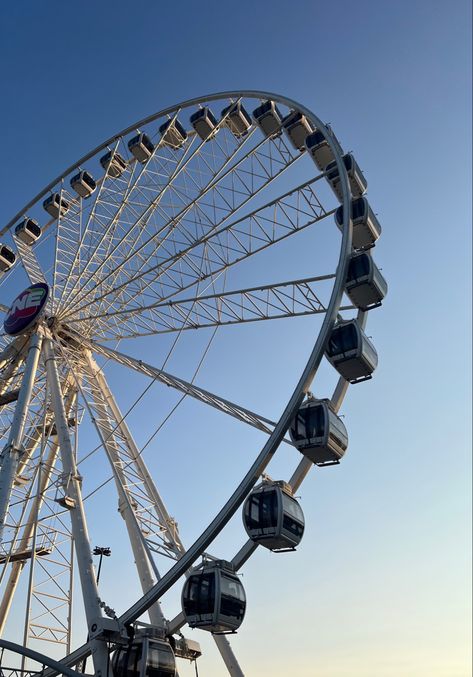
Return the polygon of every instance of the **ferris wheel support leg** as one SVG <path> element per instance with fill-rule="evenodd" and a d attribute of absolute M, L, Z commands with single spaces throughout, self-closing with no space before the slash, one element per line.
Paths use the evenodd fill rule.
<path fill-rule="evenodd" d="M 21 444 L 32 393 L 42 342 L 42 336 L 36 332 L 30 339 L 24 374 L 7 443 L 0 456 L 0 542 L 2 542 L 4 527 L 14 480 L 21 454 Z"/>
<path fill-rule="evenodd" d="M 53 446 L 44 465 L 44 470 L 42 474 L 40 488 L 30 510 L 24 526 L 23 534 L 18 544 L 18 551 L 26 550 L 33 534 L 35 521 L 42 505 L 44 501 L 44 491 L 50 480 L 56 460 L 57 452 L 57 444 L 53 444 Z M 27 561 L 14 561 L 11 566 L 11 570 L 0 605 L 0 635 L 2 634 L 19 580 L 21 574 Z"/>
<path fill-rule="evenodd" d="M 113 426 L 106 409 L 106 395 L 101 388 L 101 384 L 94 369 L 94 361 L 89 357 L 89 365 L 91 372 L 92 397 L 94 401 L 95 409 L 99 412 L 99 416 L 94 416 L 94 424 L 110 461 L 119 497 L 119 511 L 125 522 L 140 582 L 144 593 L 151 589 L 159 577 L 157 569 L 155 578 L 151 565 L 151 554 L 145 544 L 143 536 L 133 509 L 133 497 L 129 495 L 127 483 L 114 439 L 114 431 L 117 427 L 117 422 Z M 165 620 L 159 602 L 155 602 L 148 610 L 149 617 L 152 624 L 164 628 Z"/>
<path fill-rule="evenodd" d="M 244 677 L 244 674 L 239 665 L 228 640 L 224 635 L 213 635 L 214 640 L 222 657 L 229 674 L 233 677 Z"/>
<path fill-rule="evenodd" d="M 90 353 L 88 353 L 87 358 L 91 369 L 94 374 L 103 396 L 112 414 L 114 422 L 114 426 L 120 433 L 127 447 L 134 464 L 142 479 L 147 494 L 154 505 L 159 517 L 166 529 L 168 539 L 174 546 L 177 555 L 184 553 L 184 547 L 180 539 L 175 522 L 169 514 L 147 467 L 130 431 L 123 415 L 116 401 L 103 373 Z"/>
<path fill-rule="evenodd" d="M 52 342 L 48 337 L 44 342 L 45 363 L 61 456 L 64 474 L 69 480 L 67 487 L 68 494 L 74 506 L 70 508 L 71 528 L 74 541 L 83 599 L 89 633 L 95 630 L 94 626 L 102 617 L 99 595 L 93 566 L 90 543 L 81 494 L 80 479 L 76 466 L 72 444 L 70 439 L 67 419 Z M 96 677 L 106 677 L 109 670 L 108 652 L 105 642 L 93 638 L 89 644 L 91 650 Z"/>

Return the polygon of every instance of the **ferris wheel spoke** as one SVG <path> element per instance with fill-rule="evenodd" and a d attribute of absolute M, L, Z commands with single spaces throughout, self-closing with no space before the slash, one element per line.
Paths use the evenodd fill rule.
<path fill-rule="evenodd" d="M 156 188 L 153 183 L 148 187 L 142 211 L 142 218 L 132 221 L 131 227 L 115 245 L 119 250 L 127 253 L 133 249 L 142 260 L 150 254 L 148 245 L 152 244 L 151 253 L 166 239 L 160 236 L 171 225 L 173 229 L 179 220 L 183 221 L 185 214 L 193 208 L 189 203 L 189 197 L 194 195 L 195 200 L 202 200 L 207 192 L 231 171 L 236 171 L 247 156 L 233 164 L 229 170 L 222 174 L 253 135 L 254 130 L 242 140 L 230 134 L 226 139 L 224 146 L 217 144 L 220 154 L 213 149 L 207 160 L 204 141 L 187 158 L 186 156 L 192 145 L 187 144 L 184 154 L 178 162 L 176 167 L 165 184 L 159 183 Z M 197 172 L 188 170 L 188 165 L 197 154 L 201 167 Z M 144 240 L 143 235 L 153 217 L 159 217 L 158 221 L 151 223 L 153 234 Z M 99 277 L 99 271 L 108 262 L 102 256 L 102 261 L 94 271 L 94 278 Z M 151 172 L 159 178 L 167 174 L 163 168 L 159 167 L 159 171 Z M 157 149 L 145 166 L 147 167 L 159 157 Z M 224 116 L 216 129 L 224 124 L 227 116 Z M 142 248 L 147 248 L 148 252 L 141 253 Z M 81 286 L 87 290 L 87 282 Z M 181 185 L 177 184 L 177 179 L 181 179 Z M 192 191 L 188 186 L 192 183 Z M 198 218 L 202 220 L 202 214 Z"/>
<path fill-rule="evenodd" d="M 65 282 L 74 270 L 74 264 L 75 254 L 78 248 L 80 240 L 82 227 L 82 208 L 81 201 L 77 200 L 61 185 L 59 193 L 60 207 L 58 211 L 55 233 L 55 248 L 53 278 L 51 305 L 54 313 L 60 300 Z M 67 204 L 67 209 L 63 206 Z"/>
<path fill-rule="evenodd" d="M 221 411 L 226 414 L 271 435 L 275 423 L 269 419 L 259 415 L 226 399 L 212 393 L 147 363 L 120 352 L 104 346 L 94 341 L 88 341 L 92 350 L 121 364 L 175 389 Z M 289 439 L 283 439 L 286 443 L 293 445 Z"/>
<path fill-rule="evenodd" d="M 118 148 L 128 158 L 123 173 L 117 177 L 110 176 L 108 168 L 101 183 L 100 188 L 86 222 L 74 261 L 77 271 L 74 281 L 69 278 L 60 304 L 65 305 L 79 286 L 87 288 L 87 272 L 92 269 L 94 277 L 99 266 L 105 261 L 112 250 L 125 239 L 130 231 L 136 227 L 157 190 L 149 179 L 150 175 L 158 185 L 162 185 L 162 177 L 174 172 L 174 158 L 160 157 L 158 165 L 153 169 L 150 165 L 151 159 L 143 165 L 139 165 L 133 157 L 129 157 L 129 152 L 122 139 L 118 138 L 112 153 L 118 152 Z M 157 154 L 162 142 L 158 142 L 153 157 L 157 163 Z M 135 192 L 136 196 L 144 193 L 145 201 L 132 198 Z M 141 237 L 147 230 L 142 224 L 139 229 Z"/>
<path fill-rule="evenodd" d="M 154 296 L 157 302 L 167 299 L 205 279 L 236 264 L 249 257 L 254 255 L 317 222 L 321 221 L 333 213 L 324 209 L 314 189 L 317 178 L 303 184 L 229 224 L 212 234 L 183 249 L 181 243 L 168 250 L 146 274 L 138 285 L 124 284 L 109 293 L 106 305 L 102 303 L 101 310 L 113 311 L 127 306 L 117 295 L 126 289 L 128 295 L 134 296 L 146 294 L 145 298 Z M 64 319 L 82 314 L 94 302 L 90 302 L 80 308 L 68 310 L 64 315 Z M 202 255 L 207 256 L 207 267 L 202 271 Z"/>
<path fill-rule="evenodd" d="M 39 283 L 46 283 L 47 281 L 44 273 L 41 267 L 34 251 L 32 247 L 27 245 L 27 244 L 17 237 L 14 237 L 15 243 L 23 266 L 32 284 Z"/>
<path fill-rule="evenodd" d="M 96 241 L 85 257 L 86 264 L 81 273 L 81 288 L 86 289 L 91 278 L 87 279 L 87 271 L 92 270 L 95 279 L 107 260 L 106 252 L 118 247 L 130 249 L 142 243 L 143 235 L 148 234 L 147 225 L 150 215 L 150 205 L 156 209 L 169 188 L 198 151 L 202 144 L 191 154 L 192 140 L 186 146 L 183 155 L 177 159 L 167 154 L 162 137 L 133 183 L 133 173 L 128 173 L 125 191 L 109 190 L 104 196 L 100 190 L 87 224 L 98 222 L 95 226 L 97 233 Z M 223 166 L 229 163 L 239 148 L 238 143 L 231 153 L 227 150 Z M 64 301 L 64 305 L 77 288 L 77 281 Z M 111 206 L 119 205 L 112 213 L 107 201 L 112 192 Z M 122 174 L 112 185 L 124 185 Z M 102 204 L 107 206 L 101 218 L 97 218 Z M 126 170 L 136 161 L 129 159 Z M 180 110 L 170 119 L 174 122 Z"/>
<path fill-rule="evenodd" d="M 201 296 L 140 307 L 108 312 L 102 315 L 87 316 L 76 321 L 72 319 L 68 324 L 73 330 L 76 324 L 89 321 L 103 326 L 104 333 L 108 339 L 113 339 L 181 331 L 195 329 L 324 313 L 327 309 L 319 297 L 320 283 L 334 279 L 335 275 L 331 274 L 307 279 Z M 352 309 L 354 306 L 342 306 L 340 310 Z"/>
<path fill-rule="evenodd" d="M 134 163 L 128 163 L 122 175 L 115 178 L 110 176 L 108 167 L 99 183 L 97 196 L 86 218 L 85 223 L 80 232 L 78 241 L 72 245 L 72 259 L 65 268 L 67 271 L 62 284 L 61 305 L 65 302 L 74 289 L 79 279 L 83 261 L 88 267 L 92 254 L 99 245 L 101 239 L 100 234 L 107 224 L 110 229 L 116 226 L 117 221 L 124 203 L 123 198 L 127 194 L 133 179 L 135 167 Z M 111 152 L 116 153 L 121 139 L 117 139 Z M 80 200 L 85 207 L 84 201 L 79 198 L 75 202 Z"/>
<path fill-rule="evenodd" d="M 78 297 L 73 306 L 81 308 L 106 298 L 104 293 L 95 296 L 95 290 L 106 281 L 108 286 L 118 288 L 140 279 L 156 269 L 157 250 L 155 245 L 161 246 L 176 234 L 186 242 L 193 242 L 213 232 L 227 220 L 229 216 L 242 207 L 299 159 L 300 155 L 290 155 L 291 159 L 287 161 L 288 148 L 283 140 L 266 139 L 262 144 L 251 149 L 241 160 L 208 185 L 206 189 L 190 202 L 183 201 L 183 197 L 176 203 L 162 204 L 158 195 L 160 213 L 165 220 L 165 226 L 156 225 L 157 234 L 131 250 L 127 247 L 120 251 L 123 259 L 122 265 L 110 271 L 101 277 L 96 269 L 93 274 L 99 278 L 86 294 Z M 271 156 L 270 163 L 261 149 L 268 143 L 277 157 L 277 161 Z M 266 166 L 264 175 L 259 173 L 262 157 L 266 157 Z M 94 295 L 93 300 L 80 305 L 89 295 Z M 251 175 L 252 179 L 248 185 L 247 175 Z M 153 213 L 154 202 L 148 209 Z M 254 170 L 257 164 L 258 171 Z"/>

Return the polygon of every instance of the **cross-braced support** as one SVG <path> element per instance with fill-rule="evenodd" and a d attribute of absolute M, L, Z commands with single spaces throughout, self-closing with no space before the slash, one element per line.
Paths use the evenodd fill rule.
<path fill-rule="evenodd" d="M 28 356 L 16 407 L 7 443 L 2 452 L 0 462 L 0 543 L 2 540 L 3 532 L 14 479 L 21 454 L 21 444 L 31 397 L 42 344 L 42 336 L 36 332 L 30 339 Z"/>
<path fill-rule="evenodd" d="M 81 479 L 78 473 L 68 429 L 68 423 L 60 385 L 53 345 L 49 338 L 44 341 L 45 362 L 60 449 L 64 475 L 66 483 L 65 489 L 70 512 L 72 532 L 74 540 L 85 611 L 89 630 L 102 618 L 99 596 L 92 561 L 91 550 L 81 493 Z M 105 677 L 108 667 L 108 651 L 104 642 L 97 640 L 91 640 L 90 644 L 95 670 L 98 677 Z"/>

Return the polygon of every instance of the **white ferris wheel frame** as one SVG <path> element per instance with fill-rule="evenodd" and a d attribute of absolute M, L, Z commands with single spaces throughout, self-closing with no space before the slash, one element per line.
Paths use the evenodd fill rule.
<path fill-rule="evenodd" d="M 122 130 L 84 156 L 49 184 L 14 216 L 0 232 L 0 237 L 6 234 L 25 213 L 73 171 L 107 148 L 112 148 L 128 134 L 164 116 L 177 116 L 176 112 L 204 102 L 243 98 L 268 99 L 302 113 L 324 136 L 334 156 L 340 177 L 344 215 L 340 251 L 331 294 L 320 331 L 298 382 L 279 420 L 274 423 L 244 408 L 144 363 L 89 339 L 85 339 L 87 367 L 98 385 L 92 396 L 97 412 L 109 407 L 118 425 L 111 428 L 112 422 L 105 413 L 98 425 L 99 436 L 113 467 L 118 468 L 117 451 L 112 441 L 117 427 L 134 462 L 141 463 L 141 457 L 110 389 L 92 356 L 92 351 L 113 358 L 120 363 L 172 385 L 183 393 L 195 397 L 267 432 L 270 437 L 232 495 L 196 541 L 185 551 L 176 531 L 172 540 L 178 557 L 176 563 L 161 577 L 153 568 L 134 513 L 131 498 L 123 488 L 125 483 L 116 469 L 115 476 L 140 577 L 145 591 L 142 597 L 115 621 L 120 626 L 132 625 L 146 610 L 150 613 L 152 622 L 157 625 L 165 623 L 159 604 L 160 598 L 187 572 L 204 553 L 241 505 L 262 474 L 284 438 L 289 427 L 310 388 L 323 356 L 327 341 L 340 312 L 349 259 L 352 251 L 352 223 L 350 215 L 351 190 L 341 154 L 323 122 L 307 108 L 287 97 L 257 90 L 237 90 L 198 97 L 164 109 Z M 44 326 L 32 333 L 19 397 L 7 448 L 19 450 L 40 352 L 44 355 L 57 436 L 64 470 L 71 476 L 69 497 L 75 509 L 71 510 L 72 529 L 90 640 L 64 658 L 60 664 L 65 668 L 76 666 L 92 652 L 96 674 L 106 675 L 109 660 L 105 644 L 100 638 L 108 622 L 102 611 L 90 554 L 90 549 L 77 469 L 68 426 L 68 412 L 56 363 L 57 357 L 49 328 Z M 0 479 L 0 512 L 5 514 L 18 458 L 6 453 Z M 215 637 L 230 675 L 243 675 L 226 639 L 220 636 Z M 288 481 L 294 492 L 299 487 L 313 465 L 303 456 Z M 237 571 L 259 546 L 250 539 L 233 558 L 232 563 Z M 347 391 L 349 383 L 341 377 L 330 400 L 334 410 L 338 412 Z M 149 483 L 149 490 L 168 525 L 173 524 L 150 477 L 146 478 L 146 467 L 142 463 L 141 472 Z M 35 260 L 24 246 L 19 245 L 24 265 L 29 261 L 30 277 L 43 278 Z M 186 622 L 182 613 L 166 624 L 169 634 L 177 633 Z M 48 677 L 58 674 L 57 667 L 43 655 Z M 359 310 L 357 318 L 364 328 L 367 313 Z M 81 282 L 77 280 L 68 289 L 68 299 Z M 245 299 L 256 290 L 247 289 Z"/>

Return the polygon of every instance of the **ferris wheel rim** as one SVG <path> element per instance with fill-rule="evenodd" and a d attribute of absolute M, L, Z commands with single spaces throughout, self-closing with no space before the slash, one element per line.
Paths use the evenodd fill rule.
<path fill-rule="evenodd" d="M 351 250 L 352 225 L 348 209 L 351 193 L 341 155 L 330 137 L 326 127 L 309 109 L 290 98 L 264 91 L 250 90 L 237 90 L 217 93 L 187 100 L 145 118 L 121 131 L 84 156 L 45 188 L 0 231 L 0 235 L 9 230 L 20 217 L 68 174 L 109 145 L 139 127 L 176 110 L 206 101 L 212 101 L 227 97 L 256 97 L 273 99 L 305 114 L 324 135 L 334 155 L 339 172 L 343 198 L 344 214 L 340 252 L 330 299 L 326 309 L 325 316 L 308 360 L 297 385 L 274 429 L 266 443 L 237 489 L 220 511 L 214 521 L 223 513 L 220 527 L 207 534 L 212 523 L 160 581 L 154 586 L 152 595 L 148 594 L 144 595 L 120 617 L 120 621 L 127 623 L 132 622 L 173 585 L 206 549 L 234 514 L 276 451 L 297 409 L 308 390 L 324 354 L 325 344 L 334 325 L 340 308 L 344 287 L 347 265 Z M 247 478 L 256 475 L 251 485 Z M 66 666 L 68 657 L 63 662 Z M 77 649 L 69 658 L 76 654 Z M 232 498 L 238 494 L 239 498 Z"/>
<path fill-rule="evenodd" d="M 325 126 L 310 109 L 291 98 L 277 93 L 261 90 L 229 90 L 191 98 L 167 107 L 141 119 L 123 129 L 101 143 L 63 171 L 44 188 L 10 219 L 0 231 L 0 237 L 7 233 L 24 214 L 34 205 L 68 175 L 97 154 L 121 138 L 141 127 L 152 122 L 160 117 L 171 114 L 177 110 L 201 103 L 205 101 L 215 101 L 223 98 L 240 97 L 244 96 L 271 99 L 299 110 L 314 121 L 319 121 L 317 127 L 325 134 Z M 327 142 L 331 145 L 331 139 L 326 137 Z M 337 159 L 338 152 L 334 155 Z M 338 150 L 334 146 L 333 150 Z"/>

